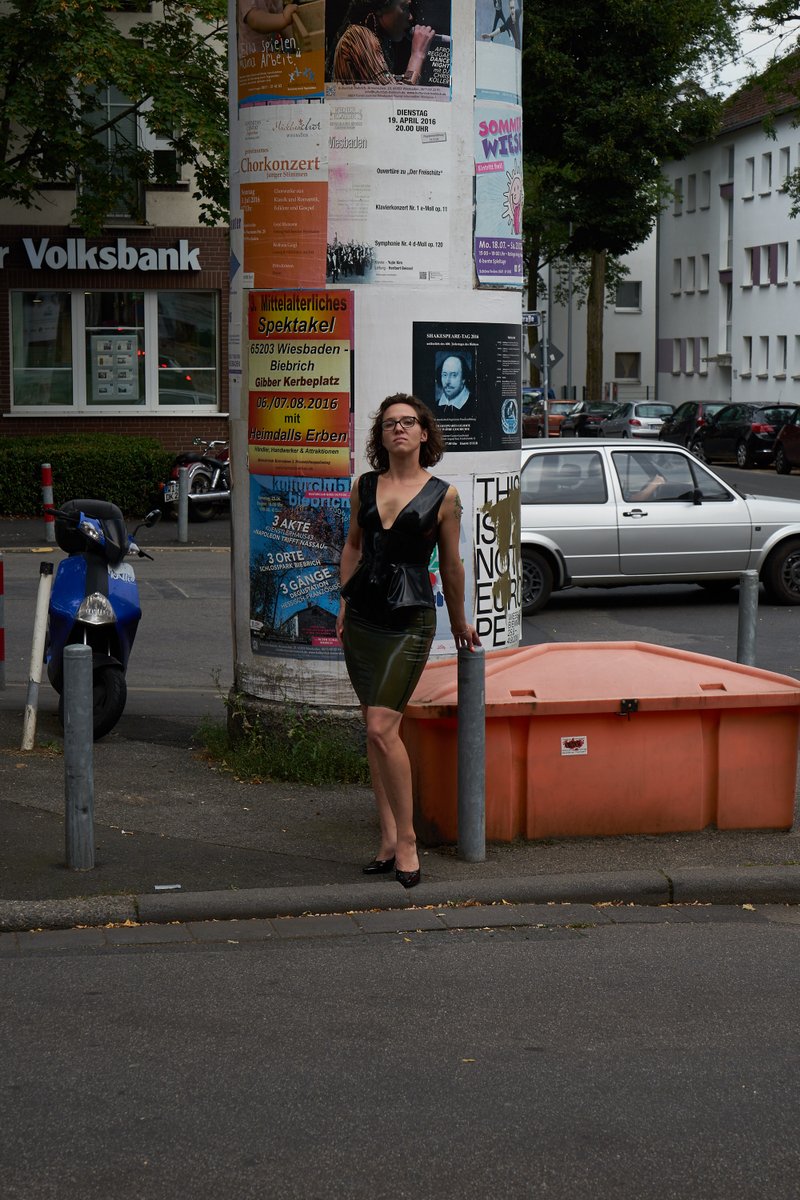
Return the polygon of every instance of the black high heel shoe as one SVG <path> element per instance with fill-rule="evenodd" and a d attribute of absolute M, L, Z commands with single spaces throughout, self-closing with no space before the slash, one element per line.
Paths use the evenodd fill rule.
<path fill-rule="evenodd" d="M 397 869 L 395 873 L 396 881 L 400 883 L 404 888 L 409 889 L 419 885 L 421 878 L 421 871 L 419 867 L 415 870 L 409 871 L 404 871 Z"/>
<path fill-rule="evenodd" d="M 367 875 L 378 874 L 387 874 L 395 867 L 395 855 L 387 859 L 375 859 L 366 865 L 362 867 L 362 872 Z"/>

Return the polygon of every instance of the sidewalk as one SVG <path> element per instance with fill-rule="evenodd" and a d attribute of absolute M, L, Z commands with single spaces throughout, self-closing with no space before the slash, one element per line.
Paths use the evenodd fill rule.
<path fill-rule="evenodd" d="M 191 726 L 130 717 L 94 748 L 95 870 L 70 872 L 64 866 L 64 760 L 53 698 L 48 696 L 39 718 L 35 751 L 20 752 L 24 698 L 17 690 L 0 692 L 0 930 L 71 927 L 129 920 L 159 922 L 399 909 L 424 905 L 620 901 L 632 903 L 800 903 L 800 823 L 790 833 L 706 831 L 694 834 L 552 840 L 489 846 L 484 864 L 463 863 L 453 847 L 421 849 L 422 885 L 408 893 L 389 876 L 368 880 L 359 871 L 378 845 L 371 795 L 366 788 L 314 788 L 282 783 L 242 784 L 202 760 L 191 741 Z M 31 523 L 0 521 L 0 549 L 21 552 L 38 543 Z M 193 545 L 228 545 L 229 522 L 221 520 L 189 527 Z M 171 545 L 169 524 L 150 531 L 148 546 Z"/>

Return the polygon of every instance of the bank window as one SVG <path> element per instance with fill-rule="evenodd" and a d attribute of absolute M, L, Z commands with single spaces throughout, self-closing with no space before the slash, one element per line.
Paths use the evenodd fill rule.
<path fill-rule="evenodd" d="M 158 294 L 158 393 L 159 405 L 217 405 L 217 365 L 216 308 L 214 295 L 181 291 Z"/>
<path fill-rule="evenodd" d="M 112 413 L 186 412 L 187 408 L 217 409 L 219 390 L 218 298 L 214 292 L 175 291 L 155 292 L 98 290 L 66 292 L 20 291 L 11 294 L 12 410 L 19 411 L 46 408 L 51 412 L 102 411 Z"/>
<path fill-rule="evenodd" d="M 73 371 L 71 296 L 69 292 L 39 292 L 13 292 L 11 305 L 12 321 L 12 381 L 15 405 L 42 407 L 72 405 Z"/>

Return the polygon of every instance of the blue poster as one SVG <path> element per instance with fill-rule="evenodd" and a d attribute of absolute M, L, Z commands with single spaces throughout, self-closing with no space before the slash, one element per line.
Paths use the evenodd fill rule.
<path fill-rule="evenodd" d="M 521 66 L 522 0 L 476 0 L 476 82 L 475 93 L 477 98 L 508 102 L 517 104 L 521 103 Z"/>

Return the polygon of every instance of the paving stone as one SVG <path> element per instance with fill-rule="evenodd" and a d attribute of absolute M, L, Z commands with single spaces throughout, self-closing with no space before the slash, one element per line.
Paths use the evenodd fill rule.
<path fill-rule="evenodd" d="M 625 905 L 619 906 L 613 905 L 601 908 L 601 912 L 614 924 L 633 923 L 685 923 L 692 919 L 687 914 L 687 907 L 681 907 L 641 905 Z"/>
<path fill-rule="evenodd" d="M 402 911 L 394 910 L 390 911 L 355 914 L 352 919 L 365 933 L 412 932 L 418 930 L 440 930 L 444 928 L 439 912 L 424 909 Z"/>
<path fill-rule="evenodd" d="M 328 916 L 318 916 L 277 918 L 272 921 L 273 928 L 279 936 L 287 938 L 341 936 L 353 935 L 361 932 L 354 920 L 345 915 L 332 915 Z"/>
<path fill-rule="evenodd" d="M 75 949 L 88 946 L 101 946 L 106 944 L 105 930 L 96 928 L 70 929 L 46 930 L 21 933 L 17 935 L 19 940 L 19 947 L 24 950 Z"/>
<path fill-rule="evenodd" d="M 192 937 L 199 941 L 211 942 L 262 940 L 276 936 L 272 921 L 265 919 L 253 919 L 251 920 L 228 920 L 197 922 L 189 922 L 186 926 Z"/>
<path fill-rule="evenodd" d="M 514 927 L 534 925 L 558 926 L 607 924 L 608 920 L 603 911 L 589 904 L 531 904 L 523 904 L 441 909 L 441 916 L 446 925 L 451 928 Z"/>
<path fill-rule="evenodd" d="M 684 909 L 687 920 L 693 923 L 719 923 L 746 920 L 750 922 L 761 923 L 767 923 L 768 918 L 762 913 L 756 910 L 745 909 L 740 905 L 732 905 L 713 904 L 709 905 L 686 905 Z"/>
<path fill-rule="evenodd" d="M 179 924 L 160 925 L 154 924 L 138 926 L 128 927 L 118 927 L 106 930 L 108 943 L 114 945 L 186 942 L 192 941 L 187 925 Z"/>

